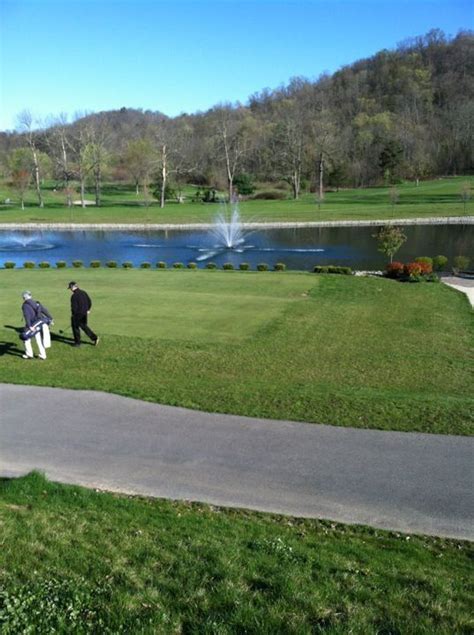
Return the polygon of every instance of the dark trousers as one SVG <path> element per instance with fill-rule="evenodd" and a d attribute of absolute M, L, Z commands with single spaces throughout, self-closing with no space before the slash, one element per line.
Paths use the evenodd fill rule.
<path fill-rule="evenodd" d="M 76 344 L 80 344 L 81 338 L 80 329 L 82 329 L 94 343 L 97 339 L 97 335 L 88 327 L 87 322 L 87 314 L 85 315 L 72 315 L 71 319 L 71 323 L 74 339 Z"/>

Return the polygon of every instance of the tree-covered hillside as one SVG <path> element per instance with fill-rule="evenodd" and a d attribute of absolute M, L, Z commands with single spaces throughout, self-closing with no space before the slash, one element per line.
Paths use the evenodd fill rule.
<path fill-rule="evenodd" d="M 72 197 L 84 197 L 85 188 L 94 186 L 96 203 L 100 205 L 102 180 L 133 182 L 146 199 L 153 188 L 164 205 L 170 185 L 189 182 L 244 195 L 251 192 L 253 180 L 271 184 L 286 182 L 295 199 L 303 189 L 311 188 L 322 198 L 325 187 L 355 187 L 395 183 L 402 179 L 417 180 L 434 176 L 472 173 L 474 165 L 474 37 L 472 32 L 461 32 L 450 39 L 437 29 L 425 35 L 402 43 L 394 50 L 386 50 L 313 81 L 296 77 L 286 85 L 273 90 L 267 89 L 250 97 L 247 104 L 220 104 L 205 112 L 169 118 L 161 113 L 123 108 L 119 110 L 80 116 L 70 123 L 65 116 L 53 117 L 39 126 L 27 110 L 19 115 L 19 131 L 0 134 L 0 160 L 3 174 L 20 201 L 28 188 L 36 188 L 38 204 L 42 206 L 41 185 L 44 178 L 53 178 L 64 193 L 65 204 L 72 204 Z"/>

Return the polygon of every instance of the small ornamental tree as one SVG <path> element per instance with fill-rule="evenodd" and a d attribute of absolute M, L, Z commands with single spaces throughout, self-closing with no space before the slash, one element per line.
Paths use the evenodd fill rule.
<path fill-rule="evenodd" d="M 405 242 L 407 238 L 400 227 L 389 225 L 381 227 L 377 233 L 372 235 L 379 243 L 378 250 L 386 255 L 390 258 L 390 262 L 393 262 L 393 256 Z"/>

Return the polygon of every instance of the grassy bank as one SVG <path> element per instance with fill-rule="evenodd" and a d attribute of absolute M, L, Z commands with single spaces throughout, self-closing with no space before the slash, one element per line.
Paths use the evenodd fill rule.
<path fill-rule="evenodd" d="M 34 473 L 18 480 L 0 480 L 0 516 L 4 541 L 0 557 L 0 631 L 6 635 L 22 632 L 93 633 L 272 633 L 304 634 L 315 633 L 472 633 L 469 618 L 472 581 L 469 557 L 473 555 L 470 543 L 404 535 L 313 520 L 305 520 L 191 504 L 119 496 L 54 484 Z"/>
<path fill-rule="evenodd" d="M 418 187 L 410 181 L 397 186 L 398 202 L 392 206 L 389 187 L 361 188 L 327 192 L 323 204 L 318 207 L 314 194 L 304 193 L 299 200 L 293 200 L 283 191 L 283 200 L 245 200 L 240 203 L 241 216 L 245 221 L 274 222 L 295 221 L 302 222 L 307 221 L 412 218 L 473 215 L 474 203 L 470 200 L 465 206 L 460 195 L 465 183 L 474 186 L 474 177 L 467 176 L 432 180 L 420 183 Z M 0 222 L 15 223 L 21 222 L 112 223 L 187 223 L 210 222 L 219 210 L 219 205 L 191 202 L 197 190 L 191 186 L 185 188 L 185 202 L 181 204 L 171 201 L 167 203 L 164 209 L 160 209 L 156 201 L 146 208 L 131 186 L 120 184 L 105 184 L 103 190 L 103 200 L 100 208 L 90 207 L 83 209 L 77 206 L 69 209 L 65 206 L 64 194 L 55 190 L 53 182 L 44 189 L 45 206 L 42 210 L 38 207 L 34 192 L 27 195 L 25 211 L 21 210 L 12 192 L 4 185 L 0 187 Z M 94 201 L 94 196 L 88 193 L 87 198 Z M 2 203 L 8 198 L 12 199 L 10 204 Z"/>
<path fill-rule="evenodd" d="M 474 400 L 472 394 L 472 312 L 465 296 L 440 284 L 403 284 L 384 279 L 326 276 L 305 273 L 127 270 L 0 270 L 0 349 L 2 356 L 0 381 L 108 391 L 147 400 L 211 411 L 369 428 L 460 434 L 473 433 Z M 21 326 L 21 291 L 27 287 L 53 312 L 55 340 L 46 362 L 21 360 L 21 345 L 15 327 Z M 90 324 L 102 337 L 99 348 L 86 344 L 80 349 L 69 347 L 70 339 L 57 331 L 69 325 L 69 294 L 65 285 L 73 277 L 91 294 L 94 304 Z"/>

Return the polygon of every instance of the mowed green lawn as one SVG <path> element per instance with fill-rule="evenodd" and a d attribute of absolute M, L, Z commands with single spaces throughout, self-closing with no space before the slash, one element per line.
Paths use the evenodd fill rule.
<path fill-rule="evenodd" d="M 403 284 L 384 279 L 283 272 L 239 272 L 175 270 L 0 270 L 0 381 L 109 391 L 147 400 L 211 411 L 359 427 L 471 435 L 474 421 L 472 312 L 465 296 L 440 284 Z M 48 307 L 55 317 L 54 334 L 69 324 L 69 293 L 65 285 L 73 278 L 90 293 L 94 302 L 89 324 L 102 338 L 98 348 L 87 344 L 74 350 L 62 335 L 54 342 L 47 361 L 20 359 L 21 344 L 13 327 L 21 326 L 21 290 L 28 289 Z"/>
<path fill-rule="evenodd" d="M 240 203 L 240 213 L 245 222 L 300 222 L 350 220 L 368 220 L 449 216 L 465 216 L 474 214 L 474 201 L 470 199 L 464 204 L 460 193 L 467 187 L 474 188 L 474 176 L 460 176 L 420 182 L 418 187 L 412 182 L 397 184 L 398 202 L 392 206 L 389 187 L 353 188 L 327 192 L 323 204 L 318 207 L 314 193 L 303 193 L 298 200 L 293 200 L 289 192 L 278 191 L 285 197 L 281 200 L 245 200 Z M 65 195 L 60 191 L 55 191 L 55 184 L 49 181 L 43 191 L 45 206 L 42 210 L 37 205 L 37 199 L 33 189 L 26 197 L 26 209 L 22 211 L 17 197 L 5 183 L 0 183 L 0 223 L 40 222 L 83 223 L 198 223 L 211 222 L 220 209 L 218 204 L 205 204 L 193 201 L 197 187 L 185 186 L 185 203 L 179 204 L 174 200 L 167 202 L 163 210 L 154 198 L 146 208 L 141 197 L 136 195 L 132 185 L 112 183 L 104 183 L 101 208 L 91 206 L 84 209 L 75 206 L 69 210 L 65 205 Z M 96 200 L 90 191 L 85 197 L 89 200 Z M 8 197 L 12 203 L 3 203 Z M 272 188 L 262 186 L 263 190 Z"/>
<path fill-rule="evenodd" d="M 200 633 L 223 635 L 246 633 L 254 635 L 308 635 L 317 633 L 379 635 L 383 634 L 432 635 L 472 633 L 472 545 L 467 542 L 412 536 L 315 520 L 308 520 L 211 507 L 206 505 L 120 496 L 50 483 L 36 473 L 20 479 L 0 481 L 0 521 L 2 529 L 2 548 L 0 552 L 0 631 L 5 635 L 24 633 L 76 633 L 161 635 Z"/>

